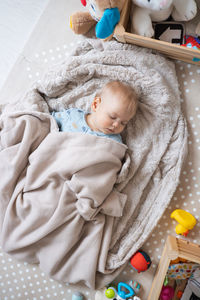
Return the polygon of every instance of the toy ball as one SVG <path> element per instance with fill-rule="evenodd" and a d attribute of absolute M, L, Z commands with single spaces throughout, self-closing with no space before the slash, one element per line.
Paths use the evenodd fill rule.
<path fill-rule="evenodd" d="M 83 296 L 80 292 L 76 291 L 77 292 L 74 292 L 72 296 L 72 300 L 83 300 Z"/>
<path fill-rule="evenodd" d="M 109 299 L 113 299 L 115 296 L 116 295 L 116 291 L 113 287 L 109 287 L 105 292 L 105 296 Z"/>
<path fill-rule="evenodd" d="M 174 296 L 174 289 L 170 286 L 163 286 L 161 292 L 160 296 L 160 300 L 171 300 Z"/>
<path fill-rule="evenodd" d="M 139 250 L 131 257 L 130 261 L 131 265 L 138 273 L 143 272 L 149 268 L 151 264 L 151 260 L 148 254 L 145 252 L 141 250 Z"/>

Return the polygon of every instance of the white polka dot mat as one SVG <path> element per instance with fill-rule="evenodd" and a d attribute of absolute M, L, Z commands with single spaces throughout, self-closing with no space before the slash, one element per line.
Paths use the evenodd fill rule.
<path fill-rule="evenodd" d="M 177 61 L 176 65 L 177 75 L 180 86 L 182 106 L 188 121 L 189 138 L 188 139 L 188 156 L 180 178 L 180 183 L 169 205 L 156 228 L 144 245 L 143 248 L 150 256 L 152 260 L 152 266 L 148 271 L 138 274 L 128 265 L 115 281 L 137 280 L 142 286 L 142 290 L 140 297 L 144 300 L 146 300 L 157 265 L 161 256 L 165 241 L 168 234 L 176 235 L 175 230 L 176 222 L 170 218 L 171 212 L 177 208 L 181 208 L 193 214 L 197 220 L 197 224 L 194 229 L 190 231 L 186 239 L 195 243 L 200 243 L 200 179 L 200 81 L 200 66 L 197 66 Z M 44 300 L 48 299 L 71 300 L 73 292 L 77 290 L 81 291 L 85 300 L 94 300 L 94 292 L 80 285 L 76 286 L 62 284 L 51 279 L 44 274 L 37 266 L 19 262 L 6 254 L 2 253 L 0 248 L 0 300 L 19 299 L 24 300 Z M 26 62 L 25 71 L 29 80 L 33 82 L 40 78 L 49 66 L 58 63 L 68 56 L 73 47 L 82 42 L 77 40 L 77 42 L 45 50 L 40 53 L 35 53 L 33 63 Z"/>
<path fill-rule="evenodd" d="M 41 53 L 35 53 L 34 56 L 34 64 L 30 64 L 28 61 L 26 64 L 26 70 L 28 79 L 32 82 L 39 80 L 44 73 L 47 69 L 48 68 L 62 61 L 67 57 L 68 57 L 73 48 L 82 42 L 83 41 L 79 40 L 75 42 L 71 42 L 70 44 L 65 44 L 61 46 L 57 46 L 54 48 L 42 51 Z"/>

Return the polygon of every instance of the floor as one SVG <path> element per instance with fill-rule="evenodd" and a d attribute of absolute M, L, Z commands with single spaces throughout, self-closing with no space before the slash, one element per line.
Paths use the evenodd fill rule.
<path fill-rule="evenodd" d="M 46 72 L 50 66 L 60 61 L 70 53 L 76 43 L 80 40 L 80 36 L 75 36 L 69 26 L 69 19 L 71 14 L 76 11 L 80 11 L 85 9 L 82 5 L 80 1 L 68 0 L 64 5 L 62 0 L 59 1 L 59 6 L 57 1 L 47 0 L 16 0 L 13 7 L 13 0 L 0 0 L 0 39 L 1 43 L 0 52 L 1 57 L 0 66 L 0 84 L 1 96 L 0 103 L 13 101 L 13 97 L 15 98 L 19 96 L 20 92 L 24 86 L 29 87 L 32 82 L 42 76 L 42 73 Z M 37 70 L 36 74 L 26 74 L 20 71 L 20 76 L 16 75 L 15 70 L 19 73 L 17 67 L 21 64 L 27 65 L 26 72 L 30 72 L 29 65 L 32 61 Z M 60 39 L 61 35 L 64 49 L 64 57 L 60 56 L 59 49 L 61 43 Z M 46 34 L 45 38 L 48 44 L 44 45 L 44 39 L 41 35 Z M 39 32 L 34 30 L 36 24 L 40 28 Z M 61 19 L 56 19 L 56 15 L 63 15 Z M 42 57 L 44 65 L 40 66 L 40 62 Z M 31 43 L 26 43 L 31 38 Z M 14 80 L 16 85 L 11 85 Z M 59 27 L 59 34 L 56 32 Z M 48 48 L 48 53 L 44 51 Z M 10 19 L 8 25 L 7 19 Z M 7 78 L 9 73 L 9 80 Z"/>
<path fill-rule="evenodd" d="M 0 0 L 0 41 L 1 45 L 0 50 L 0 88 L 2 87 L 11 69 L 14 64 L 27 41 L 35 25 L 40 17 L 46 6 L 49 0 L 14 0 L 16 1 L 8 0 Z"/>
<path fill-rule="evenodd" d="M 0 52 L 1 57 L 0 68 L 0 103 L 12 101 L 32 85 L 35 80 L 39 80 L 49 67 L 63 60 L 77 44 L 81 42 L 81 37 L 73 35 L 69 27 L 69 17 L 72 12 L 83 9 L 80 1 L 68 0 L 33 0 L 0 0 L 0 39 L 1 43 Z M 128 265 L 119 279 L 129 280 L 136 279 L 143 287 L 142 299 L 146 300 L 157 265 L 160 258 L 167 234 L 174 234 L 175 222 L 170 219 L 170 213 L 177 208 L 183 208 L 193 213 L 198 221 L 200 217 L 200 186 L 199 181 L 200 163 L 200 122 L 199 88 L 200 76 L 200 67 L 180 62 L 176 62 L 177 75 L 179 80 L 183 107 L 188 121 L 189 135 L 188 145 L 189 153 L 184 169 L 181 175 L 180 184 L 168 208 L 154 231 L 144 245 L 144 249 L 151 256 L 152 266 L 147 272 L 138 275 Z M 61 284 L 49 278 L 35 266 L 17 262 L 11 257 L 0 251 L 0 300 L 20 299 L 24 300 L 53 299 L 71 300 L 72 294 L 76 287 Z M 200 243 L 199 228 L 199 221 L 196 226 L 187 239 L 195 243 Z M 84 288 L 80 290 L 85 294 L 85 300 L 94 300 L 94 292 Z"/>

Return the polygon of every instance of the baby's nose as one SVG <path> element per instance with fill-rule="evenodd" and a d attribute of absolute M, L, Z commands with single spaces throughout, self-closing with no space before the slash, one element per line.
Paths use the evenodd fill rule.
<path fill-rule="evenodd" d="M 119 123 L 117 120 L 113 122 L 113 125 L 115 128 L 118 127 Z"/>

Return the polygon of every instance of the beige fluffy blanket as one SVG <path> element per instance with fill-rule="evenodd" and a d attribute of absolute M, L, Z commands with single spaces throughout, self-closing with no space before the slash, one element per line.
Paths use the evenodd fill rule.
<path fill-rule="evenodd" d="M 1 245 L 4 250 L 20 259 L 33 263 L 39 263 L 42 269 L 56 279 L 73 283 L 82 281 L 91 288 L 100 287 L 111 281 L 121 270 L 135 251 L 139 249 L 157 224 L 169 202 L 178 184 L 181 169 L 187 149 L 187 132 L 186 123 L 181 111 L 180 100 L 177 80 L 173 63 L 158 55 L 154 55 L 148 50 L 118 43 L 114 41 L 105 43 L 95 40 L 87 40 L 61 65 L 55 67 L 20 100 L 15 104 L 3 106 L 0 121 L 1 138 L 0 143 L 0 171 L 1 175 L 0 188 L 0 215 Z M 140 99 L 139 108 L 136 116 L 128 125 L 123 135 L 126 146 L 110 140 L 83 134 L 60 133 L 53 118 L 49 115 L 49 111 L 62 109 L 75 106 L 88 110 L 93 97 L 97 90 L 109 80 L 116 79 L 125 81 L 135 87 Z"/>

